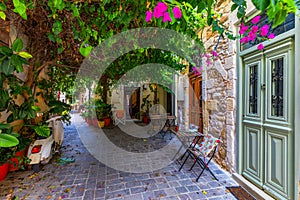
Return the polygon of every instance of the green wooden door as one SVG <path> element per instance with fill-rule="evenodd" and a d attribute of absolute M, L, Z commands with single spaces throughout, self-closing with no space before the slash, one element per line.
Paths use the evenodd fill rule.
<path fill-rule="evenodd" d="M 243 135 L 243 175 L 253 183 L 273 196 L 282 199 L 291 199 L 292 194 L 292 179 L 293 149 L 292 145 L 293 135 L 293 123 L 292 114 L 294 109 L 292 100 L 293 94 L 293 65 L 291 57 L 293 54 L 293 43 L 291 39 L 278 44 L 262 52 L 243 57 L 243 103 L 242 127 Z"/>

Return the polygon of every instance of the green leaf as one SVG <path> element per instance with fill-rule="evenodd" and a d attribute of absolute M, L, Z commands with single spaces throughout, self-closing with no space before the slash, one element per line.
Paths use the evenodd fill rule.
<path fill-rule="evenodd" d="M 8 124 L 0 123 L 0 130 L 4 129 L 8 129 L 10 126 L 10 124 Z"/>
<path fill-rule="evenodd" d="M 80 49 L 79 50 L 81 54 L 85 57 L 87 57 L 90 53 L 92 50 L 92 46 L 86 46 L 88 47 L 83 48 L 85 47 L 80 47 Z"/>
<path fill-rule="evenodd" d="M 19 140 L 15 137 L 9 134 L 0 134 L 0 147 L 11 147 L 15 146 L 19 144 Z"/>
<path fill-rule="evenodd" d="M 1 46 L 0 49 L 0 53 L 1 53 L 7 56 L 11 56 L 13 53 L 13 52 L 9 47 L 5 46 Z"/>
<path fill-rule="evenodd" d="M 55 38 L 54 34 L 50 33 L 48 35 L 48 39 L 53 42 L 56 42 L 56 36 Z"/>
<path fill-rule="evenodd" d="M 56 35 L 57 35 L 62 32 L 62 23 L 59 21 L 55 21 L 54 25 L 53 23 L 52 32 Z"/>
<path fill-rule="evenodd" d="M 12 50 L 16 52 L 18 52 L 22 50 L 23 48 L 23 43 L 21 39 L 20 38 L 16 38 L 18 39 L 15 39 L 12 45 Z"/>
<path fill-rule="evenodd" d="M 252 0 L 252 2 L 258 10 L 264 11 L 269 5 L 270 4 L 270 0 Z"/>
<path fill-rule="evenodd" d="M 48 126 L 44 125 L 45 126 L 36 126 L 33 128 L 38 135 L 44 137 L 49 137 L 50 135 L 50 128 Z"/>
<path fill-rule="evenodd" d="M 6 18 L 6 14 L 2 11 L 0 11 L 0 18 L 3 20 L 7 19 Z"/>
<path fill-rule="evenodd" d="M 59 47 L 58 50 L 58 54 L 61 54 L 64 50 L 64 48 L 63 47 Z"/>
<path fill-rule="evenodd" d="M 17 13 L 19 13 L 19 14 L 23 19 L 27 20 L 26 7 L 26 5 L 22 2 L 21 2 L 18 0 L 13 0 L 13 5 L 14 3 L 15 9 L 13 11 Z"/>
<path fill-rule="evenodd" d="M 2 11 L 6 11 L 7 9 L 6 4 L 2 2 L 0 2 L 0 10 Z"/>
<path fill-rule="evenodd" d="M 79 17 L 80 15 L 78 10 L 76 6 L 77 5 L 72 4 L 71 7 L 73 12 L 72 13 L 72 17 L 74 18 L 75 17 Z"/>
<path fill-rule="evenodd" d="M 233 4 L 231 7 L 231 12 L 233 12 L 238 6 L 238 4 Z"/>
<path fill-rule="evenodd" d="M 8 103 L 10 99 L 10 98 L 9 94 L 7 90 L 2 89 L 1 91 L 0 89 L 0 97 L 1 95 L 0 102 L 1 107 L 0 105 L 0 111 L 5 111 L 3 110 L 7 109 Z M 1 130 L 1 125 L 0 128 Z"/>
<path fill-rule="evenodd" d="M 1 68 L 0 66 L 0 71 L 2 71 L 5 75 L 9 75 L 13 73 L 14 69 L 13 65 L 10 64 L 12 63 L 8 60 L 4 60 L 2 63 Z"/>
<path fill-rule="evenodd" d="M 32 110 L 36 111 L 40 111 L 41 110 L 40 107 L 36 106 L 31 106 Z"/>
<path fill-rule="evenodd" d="M 13 56 L 12 54 L 11 61 L 12 65 L 14 65 L 16 69 L 17 72 L 22 72 L 24 71 L 23 68 L 21 59 L 19 58 L 22 58 L 17 55 L 15 53 Z"/>
<path fill-rule="evenodd" d="M 32 58 L 32 55 L 26 52 L 20 52 L 17 54 L 23 58 Z"/>

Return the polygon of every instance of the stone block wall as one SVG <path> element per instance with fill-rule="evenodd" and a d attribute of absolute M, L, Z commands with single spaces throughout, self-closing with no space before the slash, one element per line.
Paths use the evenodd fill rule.
<path fill-rule="evenodd" d="M 236 110 L 236 66 L 235 62 L 236 58 L 235 47 L 235 42 L 226 38 L 220 40 L 216 50 L 219 55 L 219 60 L 215 61 L 212 65 L 204 67 L 203 86 L 203 92 L 205 93 L 204 106 L 204 132 L 208 132 L 216 136 L 221 136 L 222 143 L 219 147 L 215 161 L 223 168 L 231 172 L 233 172 L 236 166 L 235 159 L 235 142 Z M 221 0 L 218 4 L 218 12 L 223 14 L 220 20 L 221 20 L 224 25 L 229 28 L 232 24 L 229 17 L 231 5 L 228 0 Z M 205 39 L 205 46 L 208 51 L 209 52 L 213 50 L 218 42 L 219 35 L 211 32 L 211 30 L 206 30 Z"/>

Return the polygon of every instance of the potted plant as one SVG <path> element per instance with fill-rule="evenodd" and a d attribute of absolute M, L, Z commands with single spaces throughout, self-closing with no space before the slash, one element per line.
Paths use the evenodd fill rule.
<path fill-rule="evenodd" d="M 96 110 L 97 119 L 100 121 L 104 121 L 105 126 L 109 126 L 109 125 L 111 121 L 112 111 L 111 112 L 112 106 L 111 104 L 108 104 L 99 99 L 95 102 Z"/>
<path fill-rule="evenodd" d="M 12 156 L 13 155 L 13 151 L 9 148 L 5 147 L 0 147 L 0 181 L 4 180 L 9 170 L 9 160 Z"/>
<path fill-rule="evenodd" d="M 145 111 L 143 112 L 142 113 L 142 119 L 144 123 L 148 123 L 149 111 L 149 110 L 152 105 L 150 99 L 149 101 L 150 94 L 146 95 L 148 96 L 143 97 L 142 102 L 141 108 Z"/>
<path fill-rule="evenodd" d="M 27 155 L 27 153 L 28 147 L 32 140 L 31 138 L 26 137 L 22 134 L 18 137 L 19 143 L 17 146 L 11 148 L 13 152 L 13 156 L 10 158 L 9 163 L 9 171 L 15 171 L 19 169 L 24 169 L 24 167 L 29 161 L 29 160 L 26 155 Z"/>
<path fill-rule="evenodd" d="M 9 167 L 9 159 L 12 157 L 13 153 L 12 149 L 9 147 L 13 147 L 19 144 L 19 141 L 16 136 L 13 135 L 12 127 L 10 127 L 10 124 L 8 124 L 0 123 L 0 181 L 5 179 L 6 175 L 7 175 Z"/>

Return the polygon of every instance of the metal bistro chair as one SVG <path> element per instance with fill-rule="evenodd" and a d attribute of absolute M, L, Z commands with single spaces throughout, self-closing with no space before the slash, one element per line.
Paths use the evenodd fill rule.
<path fill-rule="evenodd" d="M 204 136 L 203 136 L 198 143 L 200 142 L 199 147 L 198 145 L 194 145 L 194 146 L 187 149 L 184 155 L 187 154 L 187 156 L 182 164 L 179 169 L 179 171 L 181 170 L 183 166 L 186 162 L 189 157 L 193 158 L 194 162 L 189 171 L 192 170 L 197 162 L 200 166 L 202 170 L 198 176 L 196 180 L 197 183 L 199 179 L 202 174 L 203 174 L 204 170 L 208 170 L 211 175 L 217 180 L 218 180 L 216 177 L 209 168 L 209 164 L 216 152 L 218 146 L 221 142 L 220 138 L 216 138 L 209 134 L 208 134 Z"/>
<path fill-rule="evenodd" d="M 114 125 L 118 125 L 120 123 L 124 125 L 125 125 L 126 121 L 126 116 L 124 110 L 114 110 L 113 113 L 113 121 Z"/>

